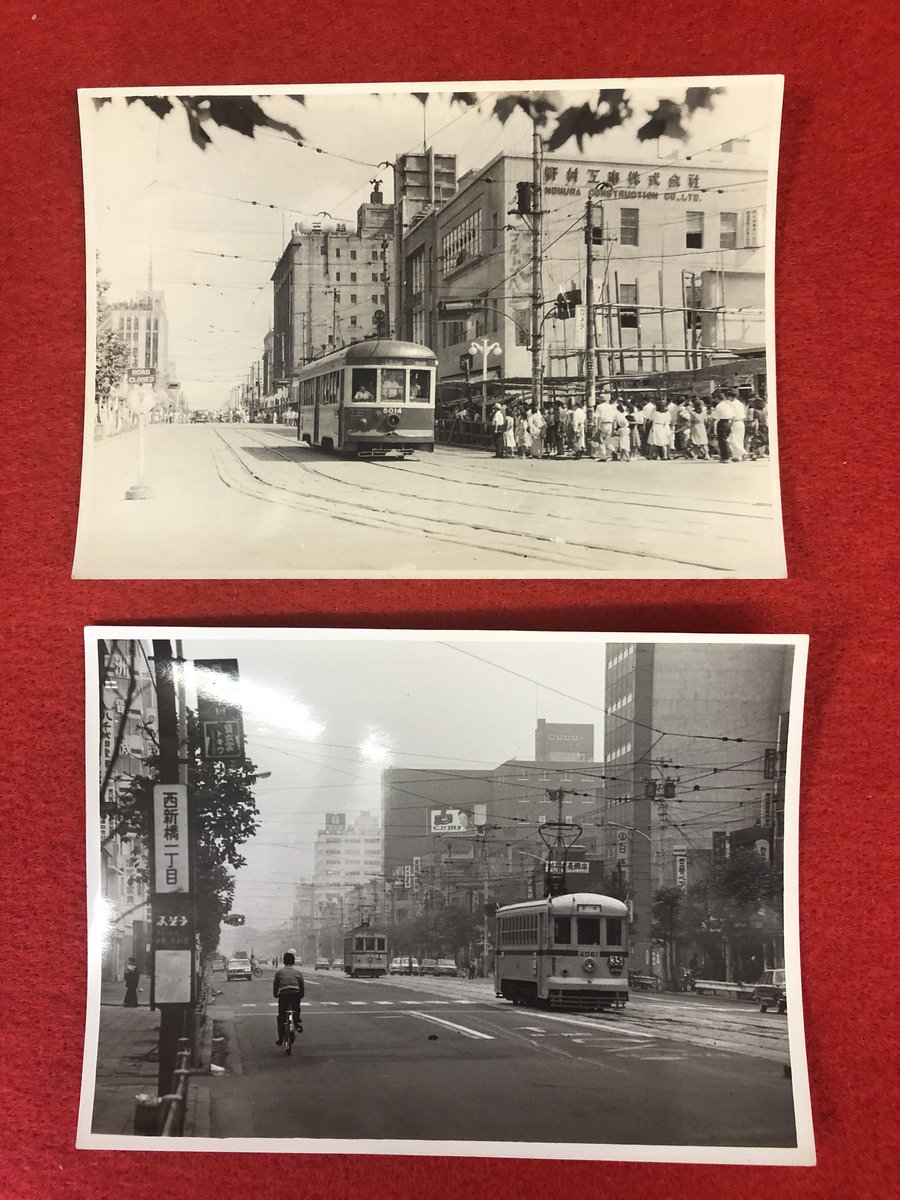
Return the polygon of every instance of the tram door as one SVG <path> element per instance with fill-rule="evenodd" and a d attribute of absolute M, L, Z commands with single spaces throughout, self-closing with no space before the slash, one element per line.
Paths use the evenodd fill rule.
<path fill-rule="evenodd" d="M 318 444 L 320 440 L 320 413 L 322 394 L 322 377 L 317 377 L 314 381 L 314 409 L 313 440 L 314 444 Z"/>

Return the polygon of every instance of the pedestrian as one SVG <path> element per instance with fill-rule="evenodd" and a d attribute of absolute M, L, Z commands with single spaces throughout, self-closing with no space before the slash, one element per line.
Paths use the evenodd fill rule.
<path fill-rule="evenodd" d="M 648 449 L 652 458 L 669 459 L 669 453 L 671 430 L 671 418 L 668 404 L 664 398 L 660 398 L 654 407 L 650 420 L 651 427 L 648 439 Z"/>
<path fill-rule="evenodd" d="M 574 403 L 571 416 L 573 448 L 575 457 L 580 458 L 584 454 L 586 447 L 586 411 L 580 399 Z"/>
<path fill-rule="evenodd" d="M 608 394 L 604 394 L 595 411 L 595 437 L 600 461 L 607 461 L 613 448 L 612 441 L 614 431 L 619 410 Z"/>
<path fill-rule="evenodd" d="M 138 995 L 140 975 L 134 957 L 129 957 L 124 974 L 125 992 L 122 1006 L 129 1007 L 139 1007 Z"/>
<path fill-rule="evenodd" d="M 504 452 L 503 457 L 510 458 L 514 456 L 516 447 L 515 434 L 515 422 L 513 412 L 508 406 L 504 406 Z"/>
<path fill-rule="evenodd" d="M 703 460 L 708 460 L 708 440 L 706 424 L 706 408 L 700 399 L 696 398 L 693 402 L 690 411 L 690 418 L 689 451 L 692 457 Z"/>
<path fill-rule="evenodd" d="M 613 455 L 614 459 L 621 462 L 629 462 L 632 432 L 624 403 L 620 402 L 616 407 L 616 414 L 613 424 L 612 444 L 615 448 Z"/>
<path fill-rule="evenodd" d="M 649 459 L 655 457 L 649 442 L 650 433 L 653 421 L 653 416 L 656 411 L 656 404 L 649 397 L 639 411 L 641 431 L 641 451 L 644 457 Z"/>
<path fill-rule="evenodd" d="M 531 450 L 531 458 L 540 459 L 544 457 L 544 435 L 546 424 L 544 417 L 539 408 L 533 407 L 530 411 L 527 418 L 532 441 Z"/>
<path fill-rule="evenodd" d="M 731 435 L 733 415 L 734 411 L 729 400 L 721 390 L 713 393 L 713 399 L 716 403 L 713 409 L 713 415 L 715 419 L 715 430 L 720 462 L 731 462 L 731 452 L 729 439 Z"/>
<path fill-rule="evenodd" d="M 491 426 L 494 448 L 494 456 L 502 459 L 505 455 L 505 443 L 504 439 L 505 423 L 505 414 L 501 405 L 499 403 L 494 405 L 491 422 Z"/>
<path fill-rule="evenodd" d="M 524 409 L 520 406 L 516 409 L 514 427 L 515 425 L 515 440 L 517 457 L 524 458 L 529 456 L 532 446 L 532 437 L 529 426 L 528 417 Z"/>
<path fill-rule="evenodd" d="M 732 426 L 729 443 L 733 459 L 737 461 L 742 461 L 745 455 L 746 407 L 735 391 L 728 392 L 728 394 L 734 415 L 732 422 Z"/>
<path fill-rule="evenodd" d="M 295 1026 L 298 1032 L 302 1031 L 300 1016 L 300 1003 L 304 995 L 304 981 L 301 973 L 295 966 L 296 950 L 288 950 L 283 956 L 283 966 L 277 969 L 273 978 L 273 997 L 278 1001 L 277 1024 L 277 1045 L 283 1045 L 286 1017 L 289 1010 L 293 1011 Z"/>
<path fill-rule="evenodd" d="M 558 436 L 557 415 L 555 407 L 552 403 L 547 406 L 546 412 L 542 413 L 545 424 L 544 443 L 548 457 L 555 457 L 558 453 Z"/>

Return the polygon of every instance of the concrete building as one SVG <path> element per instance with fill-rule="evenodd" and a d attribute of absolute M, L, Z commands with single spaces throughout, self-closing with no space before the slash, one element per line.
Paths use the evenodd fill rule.
<path fill-rule="evenodd" d="M 703 878 L 712 860 L 749 845 L 776 865 L 783 862 L 784 763 L 793 658 L 793 647 L 757 644 L 612 643 L 607 646 L 604 744 L 606 796 L 598 849 L 610 878 L 619 871 L 628 885 L 633 908 L 631 969 L 661 973 L 661 956 L 651 937 L 653 891 L 662 887 L 687 887 Z"/>
<path fill-rule="evenodd" d="M 543 373 L 548 392 L 559 397 L 583 392 L 586 318 L 583 304 L 568 321 L 555 318 L 554 302 L 558 294 L 577 289 L 586 294 L 586 203 L 592 198 L 596 368 L 598 384 L 615 379 L 619 390 L 649 377 L 672 376 L 672 385 L 726 378 L 764 388 L 766 172 L 747 162 L 735 143 L 690 160 L 617 161 L 545 154 L 541 165 L 542 261 L 541 277 Z M 483 363 L 471 350 L 473 340 L 486 335 L 498 349 L 489 352 L 490 394 L 520 394 L 531 386 L 532 239 L 529 217 L 516 211 L 520 186 L 532 182 L 532 158 L 502 154 L 454 182 L 448 166 L 442 190 L 433 188 L 431 200 L 416 198 L 419 210 L 403 221 L 399 251 L 399 336 L 429 345 L 437 354 L 444 397 L 464 394 L 468 382 L 478 393 Z M 472 309 L 441 315 L 443 301 Z"/>
<path fill-rule="evenodd" d="M 333 923 L 336 918 L 342 928 L 348 928 L 357 923 L 358 914 L 351 903 L 355 890 L 374 878 L 381 880 L 383 873 L 383 844 L 381 823 L 376 815 L 365 811 L 349 819 L 346 813 L 326 814 L 325 828 L 319 831 L 315 842 L 313 882 L 316 918 L 321 921 Z"/>
<path fill-rule="evenodd" d="M 272 276 L 274 298 L 272 387 L 289 386 L 293 374 L 313 358 L 357 340 L 387 332 L 389 325 L 387 276 L 392 258 L 393 206 L 385 203 L 377 179 L 368 203 L 359 206 L 356 229 L 324 215 L 322 220 L 297 222 Z"/>
<path fill-rule="evenodd" d="M 126 960 L 133 955 L 143 976 L 149 972 L 150 927 L 146 878 L 149 850 L 143 839 L 120 827 L 118 798 L 135 776 L 146 773 L 145 758 L 156 751 L 147 730 L 155 725 L 157 714 L 154 680 L 139 643 L 113 643 L 100 641 L 100 673 L 102 693 L 100 761 L 101 803 L 100 888 L 106 911 L 109 934 L 103 945 L 102 976 L 105 981 L 122 979 Z M 119 733 L 122 737 L 117 754 L 115 749 Z"/>
<path fill-rule="evenodd" d="M 156 371 L 155 388 L 164 393 L 169 383 L 168 325 L 165 307 L 165 296 L 163 292 L 151 290 L 137 293 L 134 299 L 112 303 L 109 307 L 112 326 L 129 350 L 130 357 L 129 366 L 135 368 L 148 368 Z"/>

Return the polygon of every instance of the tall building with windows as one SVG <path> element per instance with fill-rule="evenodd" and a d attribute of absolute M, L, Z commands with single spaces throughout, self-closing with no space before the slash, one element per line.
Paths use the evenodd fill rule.
<path fill-rule="evenodd" d="M 358 208 L 356 229 L 324 214 L 321 220 L 296 222 L 290 238 L 272 275 L 274 294 L 272 384 L 275 389 L 289 385 L 293 374 L 312 359 L 354 341 L 386 333 L 390 323 L 388 309 L 388 276 L 392 259 L 393 205 L 385 204 L 379 181 L 375 181 L 369 201 Z"/>
<path fill-rule="evenodd" d="M 712 859 L 749 847 L 779 868 L 783 864 L 784 772 L 793 654 L 792 646 L 710 642 L 706 643 L 612 643 L 607 646 L 604 745 L 606 796 L 598 849 L 610 878 L 619 872 L 627 883 L 633 908 L 632 969 L 660 972 L 661 961 L 651 936 L 653 892 L 662 887 L 687 887 L 703 878 Z"/>
<path fill-rule="evenodd" d="M 338 918 L 342 927 L 346 928 L 356 923 L 358 914 L 351 909 L 354 890 L 361 888 L 373 878 L 381 879 L 383 872 L 382 860 L 383 846 L 381 823 L 375 814 L 364 811 L 353 817 L 340 813 L 326 814 L 325 827 L 319 831 L 315 842 L 313 884 L 317 918 L 322 920 Z"/>
<path fill-rule="evenodd" d="M 554 395 L 577 394 L 584 381 L 586 314 L 582 303 L 571 319 L 557 319 L 554 301 L 559 294 L 579 289 L 584 298 L 588 242 L 594 263 L 596 375 L 599 383 L 669 376 L 671 383 L 728 379 L 764 388 L 765 303 L 766 171 L 749 164 L 736 142 L 688 160 L 618 161 L 544 154 L 537 206 L 542 215 L 541 326 L 544 380 Z M 532 298 L 531 157 L 502 154 L 467 174 L 405 222 L 399 243 L 399 335 L 428 344 L 438 355 L 445 398 L 481 377 L 483 362 L 470 346 L 484 335 L 497 347 L 486 364 L 492 392 L 520 392 L 530 384 Z M 586 238 L 586 204 L 593 200 L 592 233 Z"/>
<path fill-rule="evenodd" d="M 112 303 L 109 307 L 111 325 L 129 350 L 129 367 L 148 368 L 156 371 L 155 386 L 161 393 L 166 391 L 169 381 L 168 330 L 164 292 L 151 290 L 137 293 L 134 299 Z"/>

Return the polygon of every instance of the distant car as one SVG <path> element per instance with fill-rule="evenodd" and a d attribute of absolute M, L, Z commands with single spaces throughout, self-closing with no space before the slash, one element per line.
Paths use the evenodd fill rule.
<path fill-rule="evenodd" d="M 331 970 L 331 961 L 326 957 L 322 956 L 318 956 L 315 960 L 314 970 Z"/>
<path fill-rule="evenodd" d="M 435 964 L 431 973 L 437 976 L 450 976 L 454 977 L 458 976 L 458 970 L 456 962 L 452 959 L 438 959 Z"/>
<path fill-rule="evenodd" d="M 191 415 L 191 423 L 205 423 L 211 420 L 209 410 L 199 409 L 193 411 Z"/>
<path fill-rule="evenodd" d="M 784 1014 L 787 1010 L 785 969 L 766 969 L 753 989 L 753 1000 L 758 1003 L 760 1012 L 765 1013 L 770 1007 L 775 1008 L 777 1012 Z"/>
<path fill-rule="evenodd" d="M 438 959 L 426 958 L 422 962 L 418 973 L 421 975 L 434 974 Z"/>
<path fill-rule="evenodd" d="M 404 975 L 417 973 L 418 963 L 409 956 L 400 956 L 392 959 L 388 968 L 388 973 L 392 975 L 404 974 Z"/>
<path fill-rule="evenodd" d="M 237 979 L 245 979 L 248 981 L 252 981 L 252 967 L 249 959 L 237 958 L 229 959 L 226 968 L 226 980 L 231 981 Z"/>

